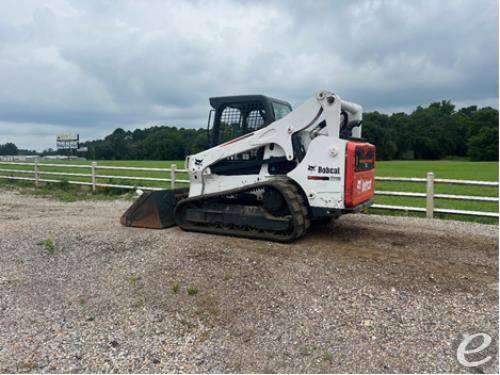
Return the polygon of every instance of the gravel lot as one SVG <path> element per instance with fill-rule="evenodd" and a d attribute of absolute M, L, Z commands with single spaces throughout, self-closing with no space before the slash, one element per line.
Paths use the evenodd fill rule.
<path fill-rule="evenodd" d="M 30 371 L 35 372 L 498 372 L 498 226 L 446 221 L 347 214 L 332 225 L 315 228 L 303 239 L 290 245 L 184 232 L 177 228 L 160 231 L 121 227 L 117 219 L 130 203 L 124 201 L 67 203 L 0 190 L 0 372 Z M 481 354 L 481 359 L 489 353 L 493 358 L 480 368 L 464 368 L 456 361 L 456 348 L 465 333 L 485 332 L 493 337 L 493 344 Z M 49 238 L 56 245 L 53 253 L 39 243 Z"/>

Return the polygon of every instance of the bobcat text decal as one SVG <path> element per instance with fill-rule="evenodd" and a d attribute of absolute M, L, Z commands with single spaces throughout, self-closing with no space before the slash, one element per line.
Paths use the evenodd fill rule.
<path fill-rule="evenodd" d="M 340 167 L 325 167 L 319 166 L 318 169 L 318 173 L 323 174 L 340 174 Z"/>
<path fill-rule="evenodd" d="M 308 171 L 315 171 L 316 167 L 317 167 L 317 173 L 324 174 L 340 174 L 340 167 L 325 167 L 312 165 L 308 165 Z"/>
<path fill-rule="evenodd" d="M 308 176 L 308 180 L 325 180 L 323 181 L 332 180 L 337 180 L 337 181 L 341 179 L 340 174 L 340 167 L 332 167 L 314 166 L 310 165 L 308 166 L 308 170 L 309 172 L 313 172 L 317 169 L 317 173 L 319 174 L 326 175 L 324 174 L 333 175 L 338 175 L 336 176 L 320 176 L 310 175 Z"/>

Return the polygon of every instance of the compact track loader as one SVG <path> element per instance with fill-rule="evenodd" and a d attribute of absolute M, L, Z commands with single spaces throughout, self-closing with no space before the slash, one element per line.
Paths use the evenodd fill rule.
<path fill-rule="evenodd" d="M 218 97 L 210 98 L 209 126 L 213 114 L 213 123 L 209 136 L 212 148 L 186 158 L 185 164 L 189 174 L 190 188 L 145 193 L 122 215 L 122 225 L 158 229 L 177 225 L 184 230 L 229 235 L 285 242 L 292 241 L 304 235 L 311 223 L 328 221 L 345 213 L 358 212 L 371 205 L 374 194 L 375 147 L 361 139 L 362 121 L 362 106 L 344 100 L 334 93 L 322 91 L 293 110 L 287 102 L 260 95 Z"/>

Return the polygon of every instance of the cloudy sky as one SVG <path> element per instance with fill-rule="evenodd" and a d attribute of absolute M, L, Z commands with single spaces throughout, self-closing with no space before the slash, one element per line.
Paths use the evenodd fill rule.
<path fill-rule="evenodd" d="M 55 145 L 55 134 L 70 131 L 79 133 L 84 140 L 102 137 L 117 127 L 128 129 L 164 124 L 188 127 L 203 127 L 206 123 L 209 96 L 261 93 L 285 99 L 296 106 L 322 88 L 331 90 L 345 98 L 360 103 L 365 109 L 384 112 L 409 111 L 418 105 L 449 98 L 461 106 L 472 104 L 498 106 L 498 0 L 444 0 L 291 1 L 160 1 L 2 0 L 0 4 L 0 144 L 13 140 L 19 147 L 41 150 Z"/>

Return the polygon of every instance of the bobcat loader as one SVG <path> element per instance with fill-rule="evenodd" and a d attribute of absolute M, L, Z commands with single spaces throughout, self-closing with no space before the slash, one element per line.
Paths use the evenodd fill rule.
<path fill-rule="evenodd" d="M 312 222 L 324 222 L 346 213 L 358 212 L 370 206 L 374 195 L 375 147 L 361 139 L 362 121 L 362 106 L 344 100 L 334 93 L 322 91 L 293 110 L 288 102 L 261 95 L 235 96 L 210 98 L 209 126 L 214 113 L 213 124 L 210 134 L 211 148 L 186 158 L 185 164 L 189 174 L 190 188 L 143 193 L 122 216 L 121 223 L 126 226 L 150 228 L 164 228 L 177 225 L 184 230 L 286 242 L 292 241 L 304 235 Z"/>

